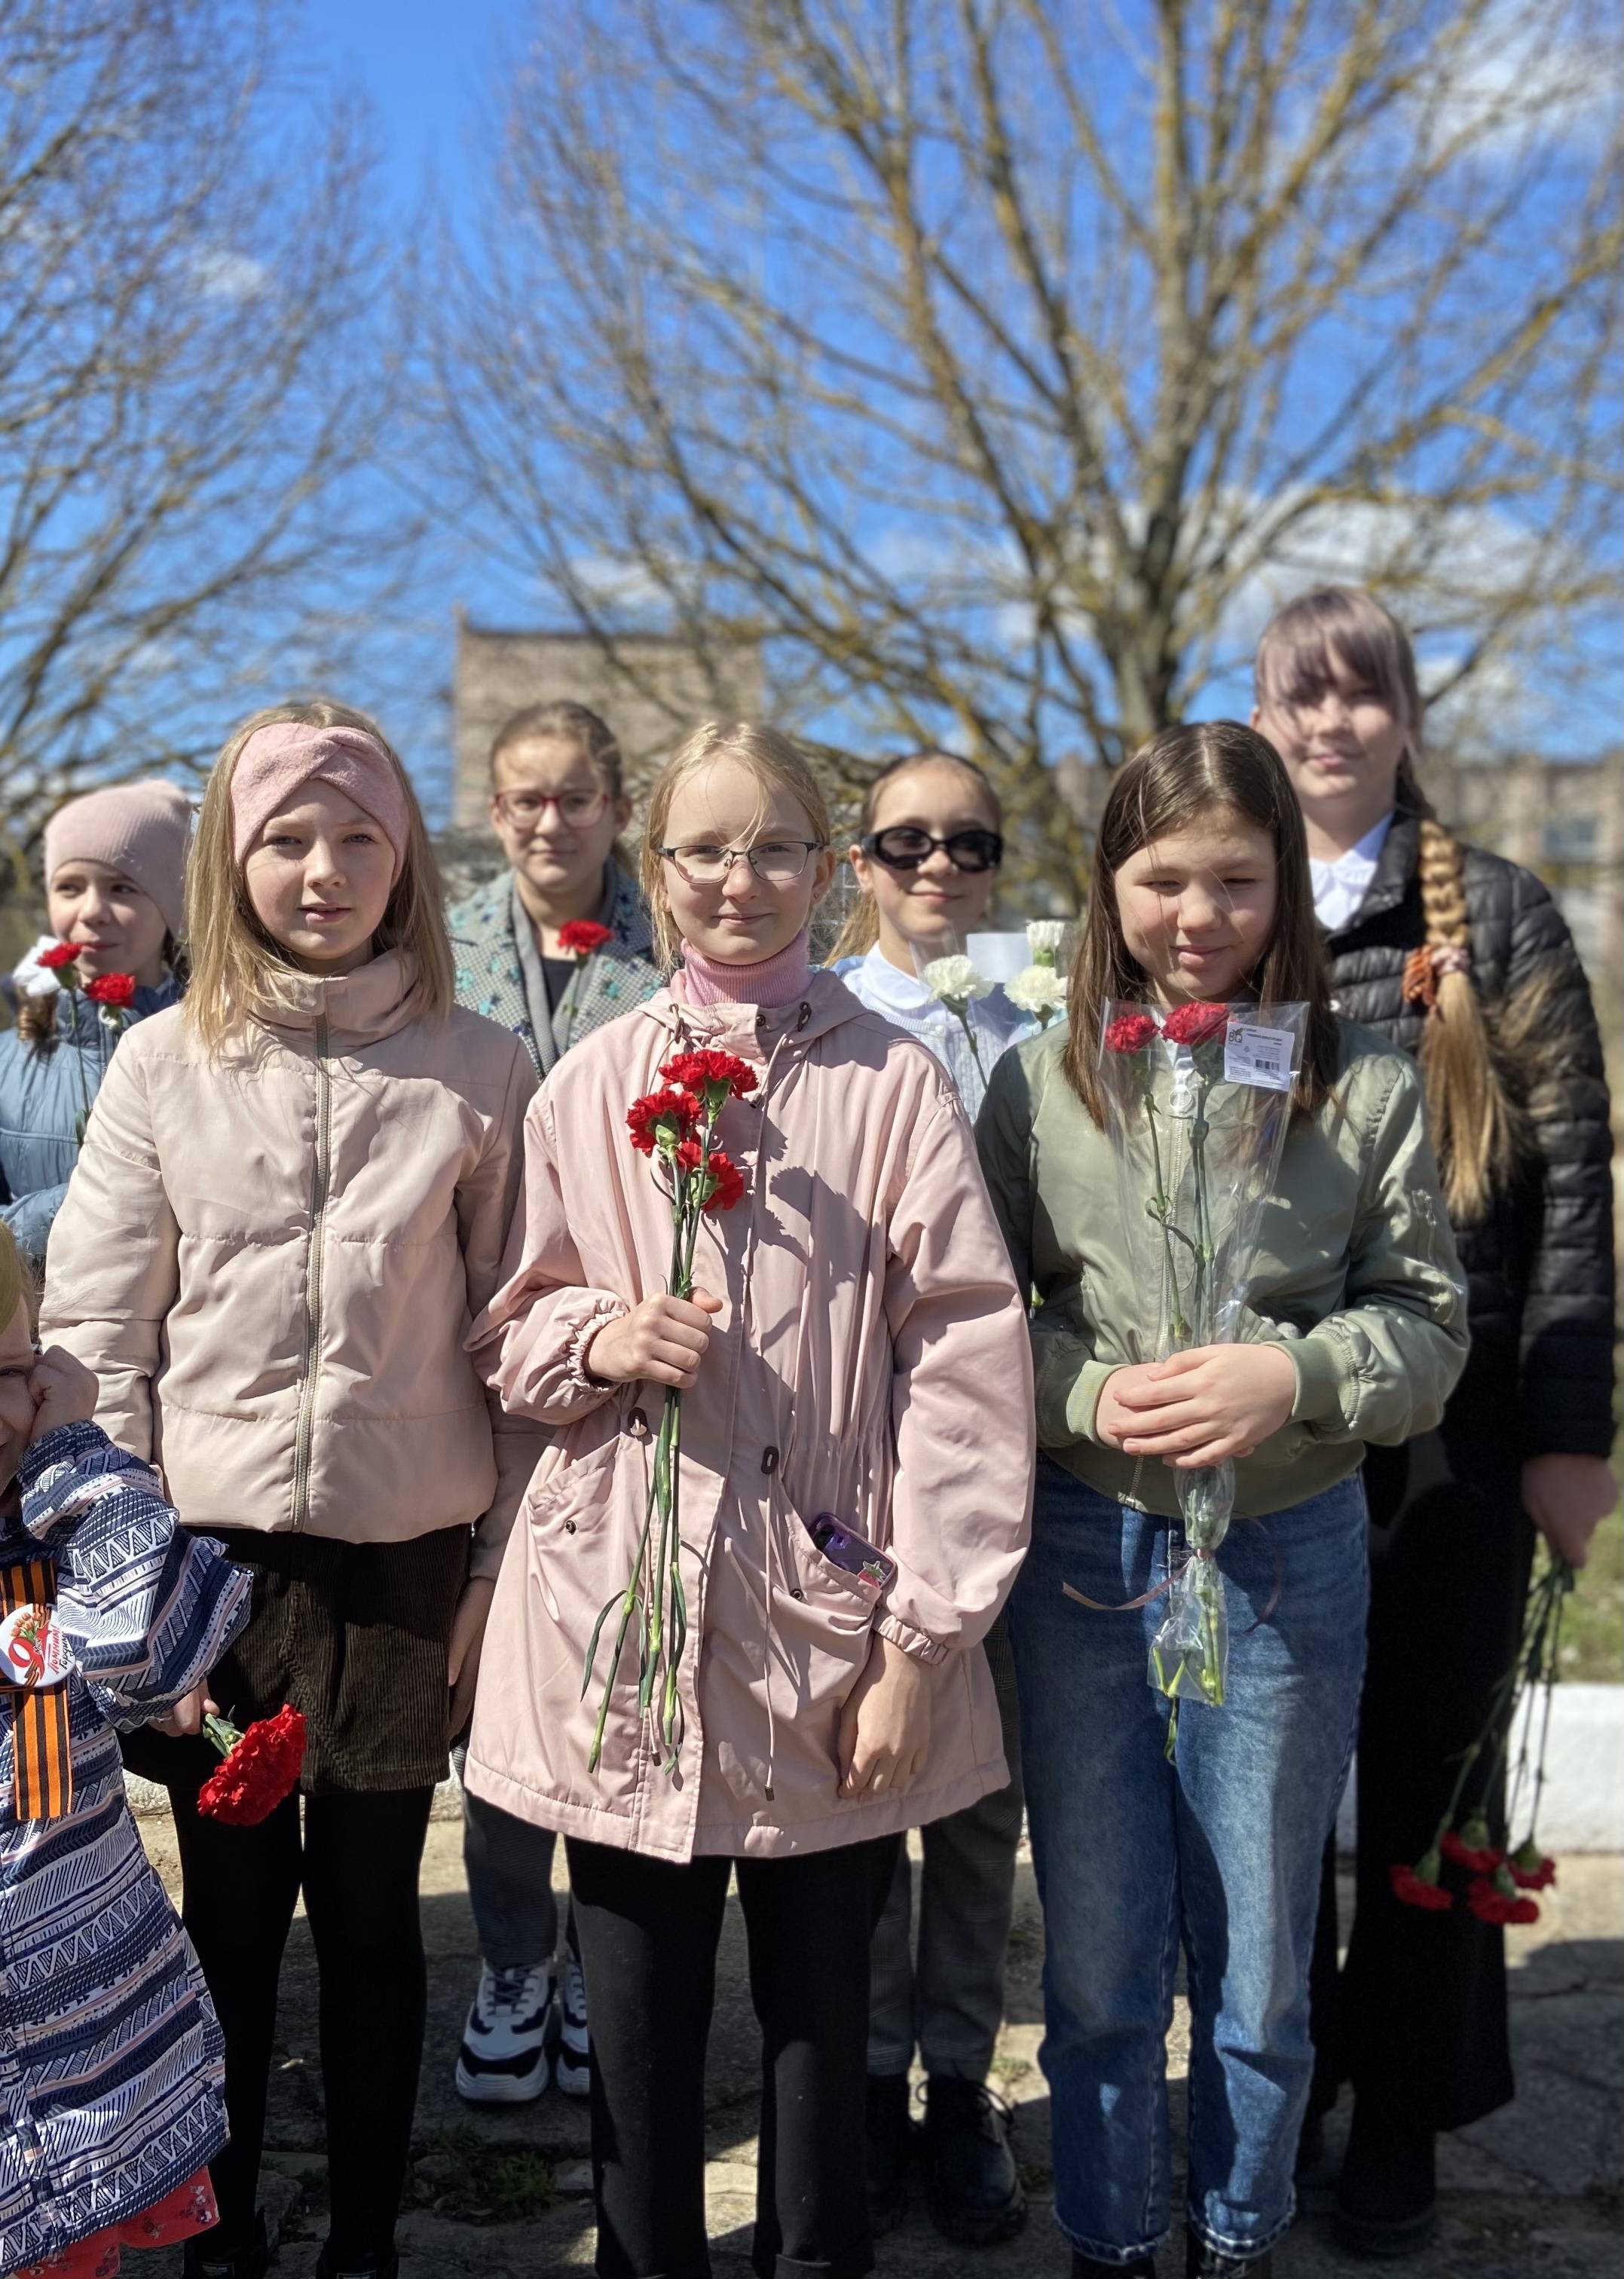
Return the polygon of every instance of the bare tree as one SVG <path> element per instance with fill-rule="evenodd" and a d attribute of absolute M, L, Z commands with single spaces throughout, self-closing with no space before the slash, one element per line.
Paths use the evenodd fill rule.
<path fill-rule="evenodd" d="M 4 788 L 0 823 L 27 839 L 61 796 L 102 779 L 206 757 L 249 695 L 307 677 L 345 645 L 349 613 L 387 591 L 381 532 L 400 518 L 360 481 L 395 382 L 375 311 L 388 274 L 368 219 L 370 156 L 358 111 L 348 104 L 293 127 L 271 78 L 280 24 L 273 0 L 0 0 L 0 762 Z"/>
<path fill-rule="evenodd" d="M 655 0 L 551 1 L 508 86 L 486 231 L 447 301 L 436 417 L 496 544 L 555 589 L 611 654 L 624 626 L 653 618 L 682 633 L 702 661 L 759 642 L 783 704 L 831 740 L 960 738 L 993 768 L 1052 878 L 1074 877 L 1084 850 L 1076 763 L 1111 762 L 1233 673 L 1271 590 L 1337 568 L 1373 580 L 1429 636 L 1437 683 L 1461 694 L 1538 647 L 1591 637 L 1613 585 L 1620 227 L 1617 123 L 1596 101 L 1597 57 L 1612 50 L 1612 10 L 1583 0 L 701 0 L 674 13 Z"/>

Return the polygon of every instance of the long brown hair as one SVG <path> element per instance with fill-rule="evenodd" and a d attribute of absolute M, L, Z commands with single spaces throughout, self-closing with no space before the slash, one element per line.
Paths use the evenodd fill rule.
<path fill-rule="evenodd" d="M 1300 596 L 1275 615 L 1260 641 L 1253 674 L 1260 707 L 1310 704 L 1337 679 L 1338 666 L 1374 689 L 1406 731 L 1397 783 L 1398 805 L 1419 821 L 1418 875 L 1424 939 L 1406 973 L 1406 1001 L 1426 1007 L 1419 1055 L 1446 1206 L 1457 1225 L 1479 1224 L 1513 1178 L 1527 1146 L 1526 1115 L 1507 1078 L 1515 1039 L 1528 1024 L 1491 1023 L 1469 967 L 1470 941 L 1462 843 L 1440 823 L 1419 781 L 1425 718 L 1412 644 L 1403 626 L 1372 595 L 1360 587 L 1326 587 Z"/>
<path fill-rule="evenodd" d="M 398 772 L 406 804 L 408 833 L 404 859 L 373 942 L 374 955 L 399 948 L 415 961 L 414 1011 L 419 1018 L 444 1019 L 455 1002 L 455 971 L 445 925 L 438 865 L 414 792 L 400 758 L 371 717 L 341 703 L 320 699 L 267 708 L 245 719 L 229 738 L 212 770 L 203 796 L 187 876 L 188 942 L 194 976 L 184 1002 L 188 1022 L 212 1052 L 260 1006 L 275 1004 L 292 966 L 252 909 L 235 850 L 230 783 L 242 746 L 258 728 L 282 722 L 357 728 L 376 740 Z"/>
<path fill-rule="evenodd" d="M 1231 814 L 1269 837 L 1275 856 L 1277 899 L 1274 931 L 1248 982 L 1262 1003 L 1306 1002 L 1309 1011 L 1303 1063 L 1292 1091 L 1296 1107 L 1309 1112 L 1318 1107 L 1337 1076 L 1338 1035 L 1314 917 L 1304 823 L 1283 763 L 1265 737 L 1238 722 L 1217 721 L 1163 729 L 1120 771 L 1101 815 L 1088 909 L 1069 986 L 1069 1027 L 1062 1060 L 1066 1076 L 1095 1124 L 1104 1124 L 1105 1100 L 1096 1068 L 1102 1016 L 1107 1001 L 1142 997 L 1146 978 L 1124 943 L 1115 885 L 1116 872 L 1141 848 L 1216 812 Z"/>
<path fill-rule="evenodd" d="M 989 812 L 994 829 L 1002 832 L 1002 803 L 989 777 L 977 764 L 959 755 L 931 747 L 895 758 L 880 767 L 871 778 L 865 791 L 856 831 L 859 840 L 874 829 L 884 792 L 901 778 L 923 769 L 943 766 L 956 769 L 971 780 Z M 864 892 L 848 915 L 829 955 L 830 964 L 847 956 L 863 956 L 878 939 L 877 909 L 872 894 Z"/>

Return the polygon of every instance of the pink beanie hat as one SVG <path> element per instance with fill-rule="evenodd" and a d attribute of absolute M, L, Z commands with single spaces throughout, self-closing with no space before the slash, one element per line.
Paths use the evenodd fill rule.
<path fill-rule="evenodd" d="M 91 861 L 123 873 L 148 894 L 164 917 L 169 933 L 178 937 L 182 932 L 185 868 L 192 808 L 186 793 L 172 783 L 152 780 L 111 787 L 80 797 L 58 811 L 47 825 L 42 840 L 46 886 L 66 863 Z"/>
<path fill-rule="evenodd" d="M 409 834 L 408 802 L 397 769 L 377 740 L 364 731 L 348 726 L 324 726 L 286 721 L 266 725 L 249 736 L 239 752 L 230 782 L 235 857 L 242 864 L 262 829 L 303 784 L 315 779 L 333 785 L 376 821 L 394 851 L 395 879 L 403 869 Z"/>

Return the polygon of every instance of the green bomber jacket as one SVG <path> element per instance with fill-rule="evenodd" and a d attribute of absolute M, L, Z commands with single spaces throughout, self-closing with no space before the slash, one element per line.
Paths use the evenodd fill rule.
<path fill-rule="evenodd" d="M 1359 1467 L 1366 1443 L 1397 1444 L 1436 1425 L 1467 1357 L 1466 1287 L 1440 1192 L 1416 1063 L 1371 1032 L 1344 1022 L 1337 1081 L 1316 1114 L 1292 1116 L 1273 1191 L 1264 1205 L 1239 1335 L 1283 1344 L 1298 1374 L 1297 1397 L 1289 1422 L 1237 1466 L 1236 1512 L 1260 1516 L 1319 1494 Z M 1155 1358 L 1157 1299 L 1129 1251 L 1111 1141 L 1084 1109 L 1063 1072 L 1064 1026 L 1057 1026 L 1001 1056 L 977 1123 L 981 1162 L 1021 1286 L 1030 1290 L 1038 1446 L 1103 1495 L 1160 1515 L 1176 1513 L 1176 1473 L 1163 1460 L 1115 1451 L 1092 1437 L 1099 1391 L 1115 1368 Z"/>

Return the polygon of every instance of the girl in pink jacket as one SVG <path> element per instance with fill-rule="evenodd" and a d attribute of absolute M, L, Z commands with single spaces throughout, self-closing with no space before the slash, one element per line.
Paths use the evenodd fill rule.
<path fill-rule="evenodd" d="M 663 950 L 680 961 L 668 990 L 581 1043 L 557 1068 L 526 1116 L 525 1206 L 501 1290 L 472 1341 L 507 1409 L 559 1428 L 531 1484 L 496 1585 L 466 1772 L 473 1792 L 566 1838 L 594 2028 L 593 2123 L 601 2274 L 705 2272 L 703 2066 L 724 1895 L 736 1869 L 765 2045 L 755 2267 L 765 2278 L 811 2267 L 854 2279 L 871 2267 L 862 2140 L 869 1935 L 905 1829 L 958 1810 L 1007 1779 L 984 1638 L 1024 1549 L 1033 1449 L 1026 1318 L 951 1082 L 930 1053 L 863 1007 L 833 975 L 808 971 L 806 927 L 835 867 L 824 798 L 796 747 L 770 730 L 742 725 L 700 729 L 660 777 L 649 811 L 644 885 Z M 678 1673 L 683 1735 L 673 1761 L 640 1706 L 636 1628 L 613 1675 L 601 1756 L 592 1750 L 614 1625 L 583 1688 L 598 1611 L 624 1584 L 644 1524 L 652 1435 L 669 1385 L 682 1387 L 679 1558 L 690 1635 Z M 723 1109 L 719 1141 L 747 1178 L 743 1201 L 702 1223 L 691 1301 L 668 1295 L 671 1201 L 625 1122 L 673 1052 L 709 1047 L 739 1055 L 757 1082 Z M 826 1514 L 881 1554 L 867 1575 L 824 1554 L 811 1529 Z"/>

